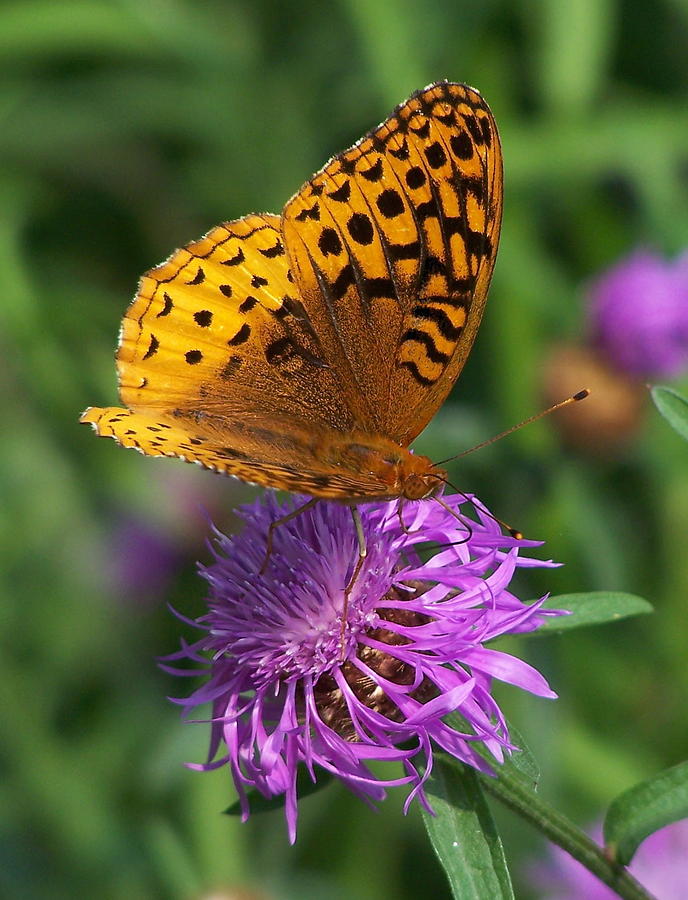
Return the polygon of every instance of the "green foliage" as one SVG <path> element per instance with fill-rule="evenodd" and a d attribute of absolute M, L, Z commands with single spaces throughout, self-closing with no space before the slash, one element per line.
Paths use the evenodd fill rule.
<path fill-rule="evenodd" d="M 423 815 L 430 840 L 449 880 L 452 896 L 456 900 L 482 900 L 489 897 L 498 900 L 511 900 L 514 896 L 501 841 L 475 771 L 467 768 L 458 769 L 440 758 L 428 783 L 427 795 L 433 808 L 434 816 L 424 810 Z"/>
<path fill-rule="evenodd" d="M 154 665 L 156 656 L 173 651 L 185 626 L 169 614 L 167 601 L 190 617 L 201 612 L 203 589 L 194 572 L 195 559 L 207 559 L 205 506 L 223 529 L 233 528 L 232 508 L 253 494 L 250 489 L 173 462 L 148 460 L 96 439 L 76 421 L 84 406 L 115 401 L 113 351 L 120 320 L 140 273 L 223 219 L 280 207 L 318 166 L 380 120 L 411 91 L 438 78 L 468 81 L 485 93 L 500 125 L 505 153 L 506 199 L 503 240 L 486 317 L 475 349 L 452 398 L 419 442 L 419 450 L 444 458 L 539 410 L 544 361 L 553 344 L 583 331 L 585 284 L 595 273 L 642 242 L 672 255 L 683 249 L 686 237 L 688 124 L 685 4 L 639 0 L 555 4 L 522 0 L 430 5 L 419 0 L 297 4 L 111 0 L 7 0 L 0 9 L 0 236 L 3 463 L 0 469 L 2 568 L 0 681 L 3 691 L 0 895 L 58 900 L 96 893 L 105 900 L 186 900 L 222 886 L 246 886 L 283 898 L 450 896 L 416 812 L 401 817 L 401 791 L 392 791 L 377 817 L 335 785 L 304 803 L 297 846 L 289 849 L 281 812 L 267 813 L 245 824 L 221 813 L 234 799 L 226 771 L 198 775 L 181 764 L 205 759 L 207 725 L 182 724 L 167 695 L 182 688 Z M 542 422 L 458 463 L 451 477 L 528 535 L 546 540 L 545 552 L 566 565 L 522 580 L 522 597 L 588 591 L 636 592 L 652 601 L 656 614 L 518 645 L 546 673 L 561 698 L 554 704 L 506 697 L 505 704 L 544 769 L 541 789 L 582 824 L 599 817 L 615 793 L 674 763 L 684 753 L 688 575 L 684 546 L 688 525 L 685 447 L 656 415 L 648 414 L 643 432 L 608 459 L 577 454 L 557 443 L 552 422 Z M 123 573 L 122 535 L 133 523 L 162 537 L 174 560 L 171 577 L 150 583 L 154 554 L 142 576 Z M 500 823 L 513 876 L 536 842 L 509 818 Z"/>
<path fill-rule="evenodd" d="M 678 434 L 688 440 L 688 400 L 676 391 L 663 386 L 654 386 L 651 391 L 652 398 L 661 415 L 665 418 Z"/>
<path fill-rule="evenodd" d="M 631 788 L 615 799 L 608 811 L 604 825 L 605 844 L 612 857 L 624 865 L 628 865 L 641 842 L 651 834 L 664 826 L 688 817 L 688 761 L 661 772 L 657 775 Z"/>
<path fill-rule="evenodd" d="M 631 594 L 626 594 L 619 592 L 597 591 L 584 594 L 571 594 L 548 598 L 542 608 L 570 611 L 570 615 L 546 620 L 532 636 L 539 636 L 568 630 L 588 625 L 598 625 L 607 622 L 615 622 L 626 617 L 650 613 L 652 609 L 651 605 L 641 598 Z"/>

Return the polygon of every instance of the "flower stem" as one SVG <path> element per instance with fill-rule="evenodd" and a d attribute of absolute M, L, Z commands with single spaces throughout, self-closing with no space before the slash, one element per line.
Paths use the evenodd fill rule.
<path fill-rule="evenodd" d="M 528 821 L 551 841 L 567 852 L 625 900 L 653 900 L 652 895 L 647 892 L 623 866 L 607 857 L 604 850 L 568 819 L 544 801 L 517 776 L 501 769 L 497 777 L 479 775 L 483 788 L 501 801 L 520 816 Z"/>

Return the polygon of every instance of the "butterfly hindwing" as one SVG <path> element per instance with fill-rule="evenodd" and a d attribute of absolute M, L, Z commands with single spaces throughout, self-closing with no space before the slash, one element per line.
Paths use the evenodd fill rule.
<path fill-rule="evenodd" d="M 293 428 L 286 430 L 268 418 L 259 424 L 255 422 L 249 424 L 199 415 L 195 416 L 141 413 L 118 407 L 91 407 L 84 412 L 80 421 L 91 425 L 99 436 L 112 438 L 122 446 L 135 449 L 148 456 L 167 456 L 176 457 L 219 473 L 235 477 L 247 482 L 277 489 L 315 495 L 331 499 L 347 499 L 354 496 L 384 497 L 388 486 L 372 474 L 364 472 L 354 473 L 335 469 L 309 450 L 313 435 Z"/>

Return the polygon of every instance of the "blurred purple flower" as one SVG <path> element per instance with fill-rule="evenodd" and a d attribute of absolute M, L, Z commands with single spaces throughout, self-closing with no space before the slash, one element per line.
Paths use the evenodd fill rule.
<path fill-rule="evenodd" d="M 110 579 L 115 594 L 128 602 L 139 601 L 155 602 L 163 595 L 181 565 L 182 556 L 177 542 L 158 526 L 139 518 L 131 518 L 122 522 L 113 533 L 108 554 Z"/>
<path fill-rule="evenodd" d="M 664 827 L 651 835 L 641 844 L 628 868 L 630 872 L 651 895 L 659 900 L 685 900 L 688 880 L 688 818 Z M 578 900 L 583 897 L 587 900 L 615 900 L 618 894 L 598 880 L 592 873 L 559 847 L 550 846 L 547 861 L 532 865 L 528 880 L 538 890 L 541 900 Z M 602 844 L 602 828 L 598 825 L 588 831 L 598 843 Z"/>
<path fill-rule="evenodd" d="M 250 811 L 246 790 L 255 788 L 266 797 L 284 794 L 290 841 L 295 841 L 297 813 L 297 767 L 302 761 L 315 782 L 317 765 L 342 780 L 356 794 L 369 802 L 383 800 L 386 786 L 408 783 L 411 789 L 405 808 L 415 796 L 428 809 L 422 785 L 432 769 L 433 745 L 481 771 L 493 771 L 474 748 L 478 741 L 498 763 L 513 749 L 502 712 L 490 692 L 493 677 L 543 697 L 555 697 L 544 678 L 526 662 L 482 645 L 502 635 L 531 631 L 557 612 L 541 610 L 543 600 L 525 605 L 507 590 L 516 567 L 551 566 L 555 563 L 521 557 L 518 553 L 539 543 L 506 536 L 484 507 L 472 499 L 477 522 L 458 512 L 468 498 L 450 495 L 443 500 L 460 518 L 438 503 L 427 500 L 404 505 L 402 526 L 396 502 L 360 506 L 369 554 L 350 593 L 343 645 L 341 620 L 343 597 L 359 555 L 350 510 L 342 504 L 322 502 L 277 529 L 266 573 L 259 574 L 266 552 L 267 526 L 294 508 L 268 497 L 239 511 L 246 524 L 242 534 L 227 537 L 217 532 L 213 563 L 200 571 L 210 586 L 209 611 L 194 623 L 205 635 L 165 660 L 188 660 L 208 666 L 209 680 L 186 699 L 177 700 L 187 714 L 199 704 L 212 703 L 212 728 L 208 762 L 195 769 L 230 767 L 246 821 Z M 401 761 L 406 774 L 385 782 L 367 768 L 368 760 Z M 465 721 L 465 733 L 452 729 L 442 718 L 457 710 Z M 418 551 L 429 542 L 438 544 L 424 562 Z M 195 675 L 195 671 L 165 667 L 174 674 Z"/>
<path fill-rule="evenodd" d="M 688 253 L 673 261 L 668 261 L 648 250 L 637 250 L 598 278 L 589 288 L 589 317 L 593 339 L 598 347 L 616 366 L 630 374 L 641 377 L 673 377 L 688 369 Z"/>

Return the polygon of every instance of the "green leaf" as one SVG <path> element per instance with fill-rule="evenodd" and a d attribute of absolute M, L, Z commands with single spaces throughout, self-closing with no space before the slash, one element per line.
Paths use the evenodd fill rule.
<path fill-rule="evenodd" d="M 561 632 L 584 626 L 601 624 L 641 614 L 646 614 L 653 611 L 652 605 L 639 596 L 621 592 L 600 591 L 586 593 L 568 594 L 551 597 L 543 604 L 543 609 L 551 609 L 570 610 L 570 615 L 546 619 L 538 629 L 527 636 L 534 637 L 555 632 Z"/>
<path fill-rule="evenodd" d="M 688 400 L 673 389 L 660 385 L 651 387 L 651 395 L 654 403 L 659 412 L 667 421 L 684 439 L 688 440 Z"/>
<path fill-rule="evenodd" d="M 477 775 L 479 783 L 486 792 L 498 798 L 510 809 L 581 863 L 617 894 L 627 900 L 652 900 L 628 871 L 617 861 L 609 859 L 601 847 L 557 810 L 545 801 L 534 791 L 523 784 L 522 780 L 501 768 L 496 778 L 481 774 Z"/>
<path fill-rule="evenodd" d="M 497 763 L 481 741 L 475 741 L 472 745 L 472 749 L 486 761 L 496 773 L 503 769 L 511 773 L 515 777 L 526 783 L 529 788 L 533 789 L 537 787 L 540 777 L 539 765 L 520 732 L 513 726 L 511 722 L 507 722 L 510 741 L 520 749 L 509 755 L 505 755 L 503 763 Z M 475 733 L 469 723 L 459 712 L 455 711 L 442 718 L 446 725 L 460 733 Z"/>
<path fill-rule="evenodd" d="M 426 786 L 426 793 L 436 816 L 423 811 L 424 822 L 434 849 L 447 875 L 453 896 L 457 900 L 497 900 L 514 897 L 501 842 L 474 769 L 444 761 L 438 754 L 432 776 Z"/>
<path fill-rule="evenodd" d="M 604 825 L 604 834 L 607 851 L 612 853 L 612 858 L 624 865 L 628 865 L 639 845 L 646 837 L 665 825 L 688 817 L 688 762 L 684 762 L 660 773 L 656 776 L 633 787 L 616 798 L 609 808 Z"/>
<path fill-rule="evenodd" d="M 318 792 L 328 786 L 335 778 L 328 773 L 319 773 L 317 782 L 312 781 L 305 767 L 300 767 L 297 776 L 297 794 L 299 802 L 308 796 Z M 267 798 L 254 789 L 246 792 L 250 808 L 251 815 L 283 809 L 285 801 L 283 794 Z M 239 816 L 242 812 L 240 803 L 237 799 L 223 813 L 229 816 Z"/>
<path fill-rule="evenodd" d="M 520 749 L 505 757 L 504 763 L 499 767 L 500 771 L 505 765 L 508 769 L 512 766 L 516 774 L 528 783 L 531 789 L 536 789 L 540 779 L 540 769 L 536 759 L 520 732 L 515 728 L 511 722 L 507 722 L 510 741 Z"/>

